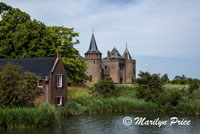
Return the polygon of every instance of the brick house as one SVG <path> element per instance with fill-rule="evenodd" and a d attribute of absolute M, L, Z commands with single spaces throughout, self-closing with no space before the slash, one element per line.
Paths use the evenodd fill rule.
<path fill-rule="evenodd" d="M 1 66 L 5 64 L 10 63 L 18 65 L 22 67 L 22 71 L 24 72 L 27 71 L 32 72 L 39 76 L 40 76 L 40 80 L 38 81 L 38 85 L 39 87 L 44 89 L 44 94 L 35 100 L 35 104 L 43 103 L 47 102 L 56 106 L 61 105 L 65 105 L 67 102 L 67 77 L 65 69 L 62 62 L 61 58 L 59 54 L 57 54 L 57 57 L 39 58 L 30 58 L 10 59 L 0 59 L 0 72 L 1 70 Z"/>

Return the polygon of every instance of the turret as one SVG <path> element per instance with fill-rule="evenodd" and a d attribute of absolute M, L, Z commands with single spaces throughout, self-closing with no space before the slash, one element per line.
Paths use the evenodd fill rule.
<path fill-rule="evenodd" d="M 126 48 L 123 54 L 123 57 L 129 60 L 132 60 L 132 58 L 129 52 L 127 46 L 127 42 L 126 44 Z"/>
<path fill-rule="evenodd" d="M 92 33 L 92 35 L 90 45 L 88 50 L 85 54 L 85 58 L 87 65 L 87 73 L 89 77 L 90 77 L 89 82 L 96 83 L 102 79 L 102 75 L 101 64 L 102 61 L 101 60 L 102 54 L 98 49 L 94 35 L 94 33 Z"/>
<path fill-rule="evenodd" d="M 126 66 L 126 75 L 125 82 L 127 83 L 131 83 L 135 82 L 136 76 L 135 72 L 136 68 L 136 64 L 134 58 L 133 60 L 129 52 L 127 46 L 127 42 L 126 44 L 126 48 L 123 54 L 123 58 L 127 59 L 126 60 L 125 62 Z"/>

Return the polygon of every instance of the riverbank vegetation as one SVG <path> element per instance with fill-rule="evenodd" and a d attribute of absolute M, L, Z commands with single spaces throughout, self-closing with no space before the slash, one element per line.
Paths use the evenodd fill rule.
<path fill-rule="evenodd" d="M 195 79 L 190 80 L 190 84 L 173 84 L 169 81 L 164 81 L 166 77 L 161 77 L 157 74 L 152 74 L 152 75 L 147 72 L 142 72 L 138 75 L 141 77 L 137 79 L 137 84 L 118 84 L 113 87 L 113 83 L 109 80 L 107 82 L 103 81 L 97 84 L 93 85 L 93 88 L 88 89 L 69 87 L 69 98 L 68 107 L 63 109 L 68 109 L 67 115 L 78 115 L 86 113 L 93 113 L 116 112 L 159 112 L 170 113 L 187 114 L 191 114 L 200 115 L 200 95 L 199 80 Z M 113 88 L 105 88 L 106 84 Z M 99 90 L 103 88 L 103 86 L 105 90 Z"/>
<path fill-rule="evenodd" d="M 167 113 L 190 114 L 200 114 L 200 99 L 198 94 L 200 89 L 194 91 L 193 95 L 188 96 L 190 85 L 164 84 L 163 87 L 163 93 L 167 95 L 162 99 L 166 101 L 163 105 L 163 101 L 157 102 L 148 100 L 148 101 L 143 98 L 138 98 L 138 90 L 139 84 L 115 84 L 115 89 L 117 93 L 109 97 L 100 95 L 96 93 L 94 95 L 94 90 L 89 88 L 84 88 L 68 87 L 68 104 L 63 107 L 59 107 L 55 108 L 55 107 L 48 104 L 42 104 L 38 106 L 33 107 L 15 108 L 8 108 L 0 109 L 0 127 L 1 129 L 5 128 L 9 129 L 16 128 L 25 128 L 42 127 L 46 127 L 54 124 L 58 122 L 61 118 L 69 116 L 73 116 L 77 115 L 98 113 L 113 112 L 146 112 L 162 112 Z M 169 103 L 174 101 L 172 100 L 177 100 L 177 104 Z M 183 92 L 180 97 L 179 93 Z"/>
<path fill-rule="evenodd" d="M 46 127 L 54 124 L 58 121 L 58 117 L 57 112 L 55 107 L 50 105 L 51 104 L 41 104 L 35 107 L 18 107 L 12 108 L 0 108 L 0 129 L 20 129 L 25 128 L 42 127 Z"/>

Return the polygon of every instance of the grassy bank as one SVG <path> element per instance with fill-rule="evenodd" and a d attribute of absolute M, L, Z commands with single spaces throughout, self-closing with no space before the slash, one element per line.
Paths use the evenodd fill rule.
<path fill-rule="evenodd" d="M 104 98 L 100 96 L 94 96 L 90 90 L 86 88 L 81 88 L 69 87 L 68 90 L 68 105 L 63 108 L 58 109 L 59 112 L 61 116 L 72 115 L 89 114 L 94 113 L 115 112 L 154 112 L 158 109 L 158 105 L 154 103 L 150 102 L 145 102 L 144 100 L 136 98 L 136 90 L 135 85 L 128 85 L 125 84 L 121 85 L 116 85 L 117 89 L 117 93 L 114 97 Z"/>
<path fill-rule="evenodd" d="M 121 84 L 123 85 L 116 85 L 117 87 L 117 95 L 107 98 L 103 98 L 99 96 L 93 96 L 93 95 L 89 89 L 79 88 L 69 87 L 68 93 L 69 95 L 68 97 L 69 99 L 67 107 L 63 108 L 64 109 L 61 115 L 65 115 L 67 110 L 67 115 L 78 115 L 88 113 L 94 113 L 115 112 L 160 112 L 168 113 L 189 114 L 199 114 L 200 112 L 200 99 L 198 98 L 190 99 L 186 97 L 183 97 L 180 101 L 179 99 L 178 105 L 174 106 L 173 106 L 169 104 L 162 106 L 164 105 L 159 105 L 156 103 L 151 102 L 147 102 L 142 99 L 138 99 L 136 96 L 136 91 L 137 93 L 136 86 L 138 85 Z M 188 85 L 178 85 L 166 84 L 165 86 L 164 84 L 164 89 L 168 92 L 179 91 L 186 90 L 187 91 L 189 87 Z"/>
<path fill-rule="evenodd" d="M 55 107 L 52 106 L 48 104 L 42 104 L 38 106 L 30 108 L 8 108 L 0 109 L 0 128 L 3 129 L 13 129 L 17 128 L 19 129 L 24 128 L 43 127 L 49 126 L 54 124 L 58 121 L 57 114 Z"/>
<path fill-rule="evenodd" d="M 156 103 L 144 101 L 144 99 L 138 99 L 136 96 L 137 91 L 136 86 L 138 85 L 129 85 L 123 84 L 125 85 L 116 85 L 117 89 L 117 94 L 111 97 L 106 98 L 93 94 L 90 89 L 85 88 L 81 88 L 69 87 L 68 90 L 68 104 L 64 107 L 60 107 L 56 108 L 48 104 L 42 104 L 38 106 L 30 108 L 10 108 L 0 109 L 0 128 L 2 129 L 6 128 L 10 129 L 15 128 L 23 128 L 44 127 L 49 126 L 54 124 L 59 121 L 60 118 L 68 116 L 76 115 L 97 113 L 114 112 L 163 112 L 167 113 L 190 114 L 200 114 L 200 99 L 198 93 L 196 93 L 197 97 L 188 98 L 187 96 L 183 96 L 176 106 L 173 106 L 169 104 L 165 105 L 159 105 Z M 168 84 L 164 86 L 166 93 L 168 92 L 188 90 L 188 85 L 174 85 Z"/>

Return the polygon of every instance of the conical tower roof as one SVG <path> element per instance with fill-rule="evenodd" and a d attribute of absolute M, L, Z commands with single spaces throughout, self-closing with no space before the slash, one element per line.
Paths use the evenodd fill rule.
<path fill-rule="evenodd" d="M 111 58 L 117 58 L 121 57 L 121 56 L 118 50 L 114 47 L 112 51 L 111 52 Z"/>
<path fill-rule="evenodd" d="M 132 60 L 132 58 L 129 52 L 127 46 L 127 42 L 126 44 L 126 48 L 123 54 L 123 57 L 126 58 L 126 52 L 128 55 L 128 59 L 131 60 Z"/>
<path fill-rule="evenodd" d="M 92 33 L 92 35 L 90 45 L 88 51 L 84 54 L 100 54 L 102 53 L 98 50 L 96 42 L 94 35 L 94 33 Z"/>

